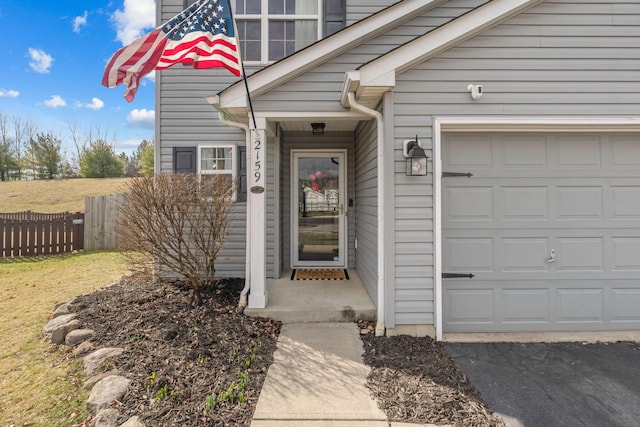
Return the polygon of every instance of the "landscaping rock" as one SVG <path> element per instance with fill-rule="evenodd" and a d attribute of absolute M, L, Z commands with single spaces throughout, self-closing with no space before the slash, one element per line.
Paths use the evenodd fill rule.
<path fill-rule="evenodd" d="M 120 427 L 146 427 L 144 423 L 140 420 L 139 416 L 133 416 L 128 420 L 124 423 L 119 426 Z"/>
<path fill-rule="evenodd" d="M 64 302 L 64 303 L 57 305 L 54 312 L 53 313 L 52 318 L 56 318 L 65 315 L 71 314 L 71 312 L 69 306 L 70 306 L 70 302 Z"/>
<path fill-rule="evenodd" d="M 73 350 L 73 356 L 76 357 L 86 354 L 94 350 L 95 348 L 92 342 L 89 341 L 85 341 L 81 343 Z"/>
<path fill-rule="evenodd" d="M 78 329 L 71 331 L 66 335 L 65 340 L 66 345 L 71 346 L 75 346 L 79 344 L 92 338 L 95 334 L 94 330 L 88 329 Z"/>
<path fill-rule="evenodd" d="M 123 348 L 101 348 L 88 355 L 83 358 L 84 364 L 84 370 L 86 375 L 90 375 L 104 362 L 108 359 L 114 357 L 118 356 L 123 353 Z"/>
<path fill-rule="evenodd" d="M 62 315 L 52 319 L 44 326 L 43 331 L 45 335 L 50 335 L 54 330 L 62 325 L 71 321 L 76 317 L 76 313 L 69 313 L 71 314 Z"/>
<path fill-rule="evenodd" d="M 52 343 L 57 344 L 61 344 L 65 343 L 65 339 L 68 333 L 81 327 L 80 320 L 74 319 L 70 321 L 59 326 L 51 332 L 51 339 Z"/>
<path fill-rule="evenodd" d="M 100 381 L 105 378 L 109 376 L 117 375 L 121 375 L 121 372 L 117 369 L 115 369 L 108 372 L 95 375 L 90 378 L 85 382 L 84 387 L 85 389 L 90 390 Z"/>
<path fill-rule="evenodd" d="M 107 408 L 114 400 L 118 400 L 124 396 L 131 381 L 123 376 L 111 375 L 98 382 L 93 388 L 87 401 L 87 408 L 92 413 L 96 413 L 102 409 Z"/>
<path fill-rule="evenodd" d="M 119 416 L 119 410 L 111 408 L 109 409 L 104 409 L 99 411 L 92 421 L 91 426 L 94 427 L 117 427 L 117 420 Z"/>

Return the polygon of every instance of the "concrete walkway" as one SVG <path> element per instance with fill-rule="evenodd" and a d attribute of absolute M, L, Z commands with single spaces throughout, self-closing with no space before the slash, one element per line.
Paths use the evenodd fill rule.
<path fill-rule="evenodd" d="M 362 361 L 363 346 L 355 323 L 290 323 L 283 325 L 274 357 L 274 362 L 270 367 L 258 401 L 251 427 L 295 426 L 300 427 L 402 427 L 410 424 L 390 423 L 371 397 L 366 385 L 366 378 L 370 370 Z"/>
<path fill-rule="evenodd" d="M 366 384 L 366 379 L 369 369 L 362 361 L 362 345 L 356 325 L 352 323 L 293 323 L 283 325 L 274 357 L 274 362 L 269 369 L 255 412 L 251 427 L 300 426 L 388 426 L 387 418 L 370 396 Z"/>

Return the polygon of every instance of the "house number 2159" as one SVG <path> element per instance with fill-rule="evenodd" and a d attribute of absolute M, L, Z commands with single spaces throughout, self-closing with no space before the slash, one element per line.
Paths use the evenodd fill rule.
<path fill-rule="evenodd" d="M 262 162 L 260 154 L 261 146 L 261 141 L 257 139 L 254 143 L 255 163 L 254 161 L 253 169 L 255 181 L 255 183 L 259 183 L 262 176 Z"/>

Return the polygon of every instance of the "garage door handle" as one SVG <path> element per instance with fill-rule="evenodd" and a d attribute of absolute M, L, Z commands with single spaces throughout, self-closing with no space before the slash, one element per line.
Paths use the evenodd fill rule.
<path fill-rule="evenodd" d="M 556 261 L 557 257 L 556 251 L 553 248 L 550 253 L 550 257 L 545 260 L 548 263 L 552 263 Z"/>
<path fill-rule="evenodd" d="M 452 278 L 467 278 L 471 279 L 471 278 L 475 277 L 475 275 L 470 273 L 466 274 L 452 273 L 442 273 L 442 277 L 443 279 Z"/>
<path fill-rule="evenodd" d="M 442 177 L 469 177 L 469 178 L 473 176 L 473 174 L 469 172 L 464 173 L 458 172 L 442 172 Z"/>

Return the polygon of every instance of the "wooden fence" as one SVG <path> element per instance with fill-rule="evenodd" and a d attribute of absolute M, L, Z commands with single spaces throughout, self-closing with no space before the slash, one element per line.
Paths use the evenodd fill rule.
<path fill-rule="evenodd" d="M 84 241 L 84 214 L 80 212 L 72 213 L 68 212 L 48 214 L 38 213 L 29 211 L 10 213 L 0 213 L 0 257 L 15 257 L 34 256 L 66 253 L 83 249 Z"/>
<path fill-rule="evenodd" d="M 110 249 L 116 248 L 117 244 L 116 227 L 116 223 L 119 210 L 124 198 L 124 194 L 118 193 L 108 195 L 89 197 L 85 198 L 85 229 L 84 248 L 88 251 L 92 251 Z"/>

